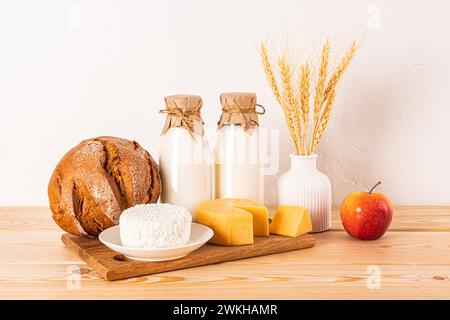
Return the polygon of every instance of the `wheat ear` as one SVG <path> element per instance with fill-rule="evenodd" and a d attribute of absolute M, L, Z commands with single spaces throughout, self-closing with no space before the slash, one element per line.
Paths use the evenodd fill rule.
<path fill-rule="evenodd" d="M 324 92 L 323 95 L 322 103 L 326 103 L 325 107 L 323 111 L 317 126 L 313 131 L 312 141 L 312 145 L 310 147 L 310 153 L 312 153 L 317 146 L 321 139 L 323 135 L 331 114 L 331 109 L 333 105 L 336 93 L 336 89 L 337 85 L 353 58 L 357 50 L 356 41 L 353 42 L 333 74 L 330 79 Z"/>
<path fill-rule="evenodd" d="M 261 52 L 260 52 L 265 74 L 274 95 L 277 101 L 282 108 L 292 141 L 293 142 L 296 154 L 298 154 L 297 139 L 295 134 L 295 130 L 294 126 L 295 122 L 293 118 L 292 112 L 288 102 L 282 101 L 286 99 L 281 97 L 276 78 L 274 74 L 273 69 L 271 65 L 267 50 L 264 44 L 265 43 L 261 43 Z"/>
<path fill-rule="evenodd" d="M 336 94 L 336 90 L 334 90 L 330 92 L 328 99 L 323 112 L 320 118 L 319 124 L 313 141 L 312 150 L 316 148 L 320 141 L 328 124 L 331 114 Z"/>
<path fill-rule="evenodd" d="M 318 74 L 315 90 L 314 107 L 313 128 L 311 136 L 311 140 L 309 144 L 308 153 L 309 155 L 312 154 L 313 148 L 312 148 L 314 137 L 314 133 L 316 132 L 319 121 L 320 111 L 324 102 L 323 99 L 326 79 L 327 77 L 327 71 L 329 62 L 330 46 L 328 38 L 323 45 L 322 50 L 321 61 Z"/>
<path fill-rule="evenodd" d="M 276 79 L 269 59 L 266 47 L 263 42 L 262 44 L 261 42 L 261 52 L 260 52 L 263 65 L 265 74 L 273 93 L 277 101 L 282 106 L 282 102 Z"/>
<path fill-rule="evenodd" d="M 303 132 L 302 137 L 302 147 L 303 155 L 305 155 L 306 147 L 305 143 L 307 139 L 307 131 L 309 123 L 310 101 L 310 68 L 308 64 L 306 64 L 301 67 L 300 84 L 300 94 L 301 106 L 302 126 Z"/>
<path fill-rule="evenodd" d="M 300 150 L 300 131 L 301 133 L 300 124 L 296 115 L 297 114 L 296 110 L 298 106 L 297 101 L 295 97 L 294 90 L 292 87 L 292 78 L 291 67 L 287 63 L 285 58 L 281 57 L 278 64 L 279 68 L 283 91 L 283 108 L 285 111 L 289 129 L 291 136 L 293 140 L 296 154 L 299 154 Z"/>
<path fill-rule="evenodd" d="M 356 53 L 357 47 L 356 45 L 356 41 L 353 41 L 352 45 L 350 47 L 333 74 L 330 79 L 324 93 L 324 97 L 323 101 L 326 101 L 331 93 L 336 87 L 339 81 L 342 77 L 345 71 L 349 65 L 353 58 Z"/>

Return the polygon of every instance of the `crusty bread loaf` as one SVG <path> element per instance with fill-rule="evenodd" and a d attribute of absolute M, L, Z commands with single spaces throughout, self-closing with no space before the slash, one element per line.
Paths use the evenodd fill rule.
<path fill-rule="evenodd" d="M 67 153 L 58 164 L 51 177 L 48 187 L 48 193 L 50 206 L 55 222 L 65 231 L 75 235 L 95 237 L 102 231 L 119 223 L 119 217 L 123 210 L 137 204 L 154 203 L 159 199 L 161 187 L 159 168 L 148 152 L 141 147 L 137 142 L 113 137 L 99 137 L 83 141 Z"/>

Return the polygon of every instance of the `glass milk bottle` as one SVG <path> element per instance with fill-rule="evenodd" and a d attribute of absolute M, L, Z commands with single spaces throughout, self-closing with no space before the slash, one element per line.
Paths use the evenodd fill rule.
<path fill-rule="evenodd" d="M 220 97 L 222 108 L 222 114 L 218 124 L 218 134 L 216 139 L 215 152 L 215 198 L 240 198 L 263 202 L 263 181 L 259 151 L 259 131 L 258 114 L 264 114 L 264 108 L 262 112 L 256 112 L 256 94 L 252 93 L 223 93 Z"/>
<path fill-rule="evenodd" d="M 159 161 L 162 183 L 161 202 L 179 205 L 187 208 L 191 213 L 195 222 L 195 206 L 202 201 L 212 199 L 212 154 L 207 140 L 204 134 L 203 122 L 200 113 L 203 102 L 201 97 L 193 95 L 176 95 L 165 97 L 166 109 L 159 111 L 168 115 L 163 129 L 159 153 Z"/>

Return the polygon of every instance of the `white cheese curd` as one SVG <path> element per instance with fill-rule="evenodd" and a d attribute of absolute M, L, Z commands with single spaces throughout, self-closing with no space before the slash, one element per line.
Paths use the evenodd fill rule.
<path fill-rule="evenodd" d="M 146 204 L 135 206 L 127 209 L 121 214 L 119 223 L 120 227 L 120 236 L 122 244 L 127 247 L 136 248 L 164 248 L 177 246 L 186 244 L 189 240 L 190 236 L 192 217 L 190 213 L 186 208 L 169 204 Z"/>

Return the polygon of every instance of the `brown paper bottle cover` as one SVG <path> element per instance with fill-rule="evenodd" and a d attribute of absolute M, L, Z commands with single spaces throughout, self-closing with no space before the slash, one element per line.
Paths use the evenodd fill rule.
<path fill-rule="evenodd" d="M 204 132 L 203 123 L 200 112 L 203 104 L 201 97 L 196 95 L 179 94 L 165 97 L 166 109 L 160 110 L 160 113 L 164 113 L 167 114 L 166 121 L 162 131 L 162 134 L 166 133 L 170 128 L 177 127 L 186 128 L 194 139 L 194 133 L 203 136 Z"/>
<path fill-rule="evenodd" d="M 218 124 L 218 129 L 227 124 L 233 124 L 242 125 L 246 131 L 255 127 L 255 126 L 259 126 L 258 115 L 261 115 L 265 113 L 264 107 L 257 105 L 256 98 L 256 94 L 248 92 L 235 92 L 233 93 L 222 93 L 220 97 L 220 101 L 222 105 L 222 114 Z M 255 106 L 260 106 L 263 111 L 257 111 Z"/>

